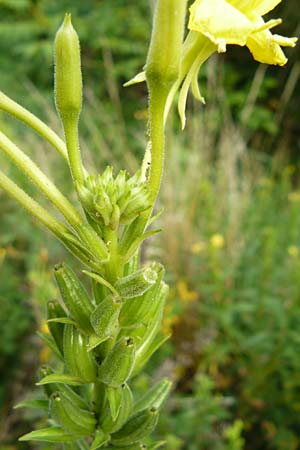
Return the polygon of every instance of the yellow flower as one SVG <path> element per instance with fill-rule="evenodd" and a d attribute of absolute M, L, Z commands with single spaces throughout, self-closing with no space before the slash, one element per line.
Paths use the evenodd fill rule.
<path fill-rule="evenodd" d="M 201 241 L 199 241 L 192 244 L 190 249 L 192 253 L 197 255 L 201 253 L 205 250 L 206 246 L 205 242 Z"/>
<path fill-rule="evenodd" d="M 299 254 L 299 248 L 297 246 L 293 245 L 292 245 L 288 247 L 288 252 L 289 256 L 293 257 L 297 257 Z"/>
<path fill-rule="evenodd" d="M 50 333 L 47 322 L 48 321 L 42 320 L 40 326 L 40 331 L 45 334 L 50 334 Z"/>
<path fill-rule="evenodd" d="M 220 234 L 215 234 L 211 236 L 210 240 L 211 246 L 217 249 L 223 248 L 225 243 L 224 237 Z"/>
<path fill-rule="evenodd" d="M 187 302 L 187 303 L 196 301 L 198 298 L 198 293 L 195 291 L 189 290 L 188 286 L 187 286 L 186 282 L 181 280 L 182 281 L 178 281 L 177 286 L 177 288 L 179 296 L 183 302 Z"/>
<path fill-rule="evenodd" d="M 1 266 L 6 256 L 6 249 L 4 248 L 0 248 L 0 266 Z"/>
<path fill-rule="evenodd" d="M 281 0 L 196 0 L 190 9 L 190 17 L 188 26 L 190 30 L 199 32 L 207 37 L 216 45 L 219 52 L 225 52 L 227 44 L 233 44 L 241 46 L 247 46 L 251 52 L 255 60 L 266 64 L 285 65 L 287 60 L 280 46 L 295 46 L 297 38 L 288 38 L 278 35 L 272 35 L 270 29 L 282 23 L 281 19 L 274 19 L 264 22 L 262 16 L 272 10 L 279 4 Z"/>
<path fill-rule="evenodd" d="M 294 203 L 300 203 L 300 192 L 295 191 L 293 192 L 292 192 L 288 194 L 288 198 L 289 202 Z"/>
<path fill-rule="evenodd" d="M 282 19 L 274 19 L 264 22 L 262 16 L 274 9 L 282 0 L 196 0 L 191 7 L 188 27 L 190 31 L 184 43 L 183 47 L 180 77 L 173 87 L 169 95 L 165 116 L 166 118 L 175 94 L 182 82 L 178 103 L 178 108 L 182 123 L 182 129 L 185 125 L 185 110 L 188 91 L 191 85 L 193 94 L 198 100 L 205 102 L 198 88 L 198 73 L 203 63 L 215 52 L 225 52 L 228 44 L 247 46 L 256 61 L 268 64 L 285 65 L 287 60 L 281 48 L 287 46 L 292 47 L 296 45 L 297 38 L 287 38 L 273 33 L 269 30 L 281 23 Z"/>

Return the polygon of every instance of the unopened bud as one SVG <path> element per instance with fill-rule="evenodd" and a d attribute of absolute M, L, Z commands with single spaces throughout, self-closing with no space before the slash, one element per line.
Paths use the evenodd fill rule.
<path fill-rule="evenodd" d="M 71 23 L 71 14 L 66 14 L 63 23 L 57 32 L 55 42 L 55 96 L 56 106 L 61 117 L 63 125 L 65 120 L 73 119 L 78 120 L 81 109 L 82 101 L 82 82 L 81 67 L 80 48 L 78 36 Z"/>

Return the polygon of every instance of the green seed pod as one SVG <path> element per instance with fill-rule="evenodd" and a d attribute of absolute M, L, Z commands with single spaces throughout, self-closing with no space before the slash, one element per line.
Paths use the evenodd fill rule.
<path fill-rule="evenodd" d="M 54 384 L 55 388 L 56 391 L 64 395 L 69 401 L 73 403 L 74 407 L 82 409 L 87 409 L 88 405 L 86 401 L 79 395 L 69 386 L 65 384 Z"/>
<path fill-rule="evenodd" d="M 94 308 L 92 302 L 83 286 L 73 271 L 65 264 L 55 266 L 54 273 L 61 295 L 63 302 L 69 311 L 71 316 L 76 322 L 82 331 L 88 334 L 93 332 L 89 317 Z"/>
<path fill-rule="evenodd" d="M 119 313 L 121 308 L 121 304 L 116 297 L 112 295 L 108 295 L 96 308 L 92 313 L 90 317 L 91 324 L 95 332 L 103 341 L 109 338 L 115 333 L 118 322 Z"/>
<path fill-rule="evenodd" d="M 67 324 L 64 331 L 64 358 L 66 367 L 69 373 L 79 378 L 87 383 L 91 383 L 96 380 L 97 372 L 97 366 L 92 354 L 88 350 L 88 338 L 80 333 L 73 325 Z"/>
<path fill-rule="evenodd" d="M 168 379 L 164 378 L 157 383 L 143 396 L 135 403 L 133 411 L 135 415 L 139 411 L 153 407 L 159 409 L 165 400 L 169 393 L 171 388 L 172 384 Z"/>
<path fill-rule="evenodd" d="M 50 411 L 51 415 L 58 424 L 67 431 L 73 433 L 78 436 L 87 436 L 93 433 L 95 429 L 96 421 L 94 417 L 87 411 L 81 410 L 79 408 L 75 409 L 71 402 L 70 402 L 60 393 L 56 392 L 51 395 L 50 404 Z"/>
<path fill-rule="evenodd" d="M 114 387 L 118 387 L 125 383 L 131 374 L 135 359 L 135 344 L 133 339 L 125 337 L 118 341 L 111 351 L 107 354 L 99 369 L 98 376 L 99 380 L 109 386 Z"/>
<path fill-rule="evenodd" d="M 112 434 L 111 441 L 113 445 L 122 446 L 130 445 L 143 439 L 147 437 L 152 431 L 156 425 L 158 418 L 158 412 L 156 408 L 151 408 L 139 412 L 130 418 L 128 422 L 118 431 Z"/>
<path fill-rule="evenodd" d="M 64 324 L 52 322 L 48 322 L 48 327 L 51 334 L 61 354 L 63 355 L 63 336 Z M 66 316 L 66 313 L 57 300 L 52 300 L 47 303 L 47 320 L 53 319 Z"/>
<path fill-rule="evenodd" d="M 132 393 L 128 385 L 126 383 L 121 386 L 122 392 L 122 399 L 119 411 L 117 416 L 114 421 L 107 407 L 103 420 L 100 423 L 102 429 L 108 433 L 112 433 L 118 431 L 127 421 L 132 412 L 133 404 L 133 398 Z"/>
<path fill-rule="evenodd" d="M 154 285 L 157 279 L 157 272 L 150 267 L 140 270 L 117 281 L 115 287 L 119 293 L 122 298 L 127 299 L 137 297 L 142 295 Z"/>
<path fill-rule="evenodd" d="M 142 323 L 146 324 L 153 315 L 153 311 L 157 302 L 159 290 L 160 290 L 161 281 L 164 275 L 164 267 L 160 264 L 153 264 L 151 267 L 156 271 L 157 275 L 157 279 L 154 285 L 145 293 L 141 296 L 134 298 L 126 300 L 123 305 L 120 314 L 119 319 L 121 327 L 128 327 Z"/>
<path fill-rule="evenodd" d="M 81 67 L 80 48 L 78 36 L 71 23 L 71 14 L 65 14 L 64 22 L 57 32 L 55 40 L 55 96 L 56 106 L 61 117 L 63 124 L 71 119 L 77 121 L 81 110 L 82 102 L 82 82 Z"/>
<path fill-rule="evenodd" d="M 58 392 L 66 412 L 69 416 L 71 420 L 85 428 L 91 433 L 93 432 L 95 428 L 96 420 L 94 414 L 86 408 L 80 408 L 70 401 L 69 397 L 62 392 Z"/>

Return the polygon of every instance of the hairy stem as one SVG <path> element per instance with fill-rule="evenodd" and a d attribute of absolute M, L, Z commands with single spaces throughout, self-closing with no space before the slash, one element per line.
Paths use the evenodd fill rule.
<path fill-rule="evenodd" d="M 0 131 L 0 147 L 19 169 L 31 179 L 34 183 L 50 200 L 60 212 L 61 212 L 71 225 L 75 227 L 81 223 L 82 223 L 82 219 L 79 213 L 57 188 L 47 176 L 39 169 L 37 165 Z"/>
<path fill-rule="evenodd" d="M 48 126 L 42 121 L 26 109 L 0 91 L 0 109 L 15 117 L 19 120 L 23 122 L 37 132 L 41 136 L 49 142 L 60 154 L 68 163 L 68 156 L 66 146 L 62 139 Z"/>

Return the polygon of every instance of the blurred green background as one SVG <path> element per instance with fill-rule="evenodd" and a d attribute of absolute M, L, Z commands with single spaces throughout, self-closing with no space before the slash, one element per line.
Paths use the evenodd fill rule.
<path fill-rule="evenodd" d="M 145 391 L 155 379 L 167 374 L 174 382 L 174 390 L 164 409 L 156 434 L 158 438 L 167 440 L 167 450 L 300 450 L 300 188 L 299 87 L 300 63 L 299 46 L 286 52 L 290 60 L 285 68 L 259 66 L 245 48 L 230 47 L 226 54 L 213 56 L 201 72 L 199 82 L 207 100 L 205 107 L 189 99 L 187 130 L 182 134 L 176 113 L 170 118 L 165 176 L 158 207 L 165 207 L 160 220 L 163 232 L 148 242 L 145 249 L 145 259 L 158 259 L 166 265 L 171 291 L 163 326 L 165 334 L 172 330 L 172 338 L 149 363 L 145 374 L 135 381 L 137 391 Z M 53 99 L 53 39 L 65 11 L 70 12 L 81 40 L 85 97 L 81 123 L 81 141 L 85 163 L 91 171 L 101 171 L 107 163 L 133 171 L 140 162 L 145 144 L 147 93 L 144 85 L 124 89 L 121 85 L 143 68 L 150 33 L 153 2 L 120 0 L 0 0 L 0 89 L 45 120 L 61 134 Z M 49 447 L 17 443 L 18 436 L 44 423 L 44 417 L 24 410 L 13 410 L 13 405 L 36 391 L 35 384 L 39 363 L 56 363 L 36 335 L 36 331 L 44 327 L 45 302 L 58 294 L 51 274 L 54 263 L 66 258 L 64 249 L 42 230 L 13 202 L 0 192 L 1 210 L 0 233 L 0 450 L 31 450 Z M 0 127 L 38 162 L 67 195 L 71 187 L 65 164 L 53 150 L 23 125 L 0 112 Z M 271 16 L 285 19 L 278 32 L 287 35 L 300 35 L 300 13 L 298 0 L 285 0 Z M 27 180 L 0 154 L 0 162 L 5 171 L 43 203 L 44 199 L 34 191 Z"/>

